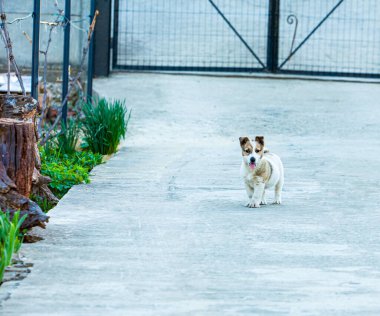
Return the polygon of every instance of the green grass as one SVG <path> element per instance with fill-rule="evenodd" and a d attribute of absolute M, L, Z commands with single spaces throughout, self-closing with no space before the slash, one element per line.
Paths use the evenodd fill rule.
<path fill-rule="evenodd" d="M 38 204 L 43 212 L 47 213 L 49 211 L 56 205 L 51 203 L 50 203 L 48 199 L 41 197 L 37 195 L 32 194 L 30 197 L 30 199 Z"/>
<path fill-rule="evenodd" d="M 0 284 L 3 279 L 5 268 L 11 264 L 13 254 L 18 252 L 21 246 L 22 241 L 20 235 L 20 228 L 22 224 L 26 217 L 26 214 L 20 219 L 20 212 L 15 212 L 11 220 L 8 213 L 3 213 L 0 209 Z"/>
<path fill-rule="evenodd" d="M 103 98 L 84 104 L 83 109 L 82 109 L 85 116 L 81 126 L 84 136 L 84 147 L 90 149 L 92 152 L 106 155 L 115 153 L 122 138 L 125 138 L 128 123 L 130 118 L 131 111 L 127 117 L 128 112 L 124 101 L 117 100 L 110 102 Z"/>
<path fill-rule="evenodd" d="M 117 100 L 109 102 L 103 98 L 83 105 L 83 112 L 86 118 L 81 122 L 72 119 L 67 121 L 67 125 L 62 123 L 61 131 L 54 136 L 40 151 L 41 161 L 41 174 L 50 177 L 53 181 L 48 185 L 52 191 L 59 199 L 63 197 L 73 185 L 90 182 L 89 173 L 96 165 L 102 163 L 103 155 L 111 154 L 116 152 L 121 139 L 125 138 L 127 127 L 131 114 L 125 106 L 125 102 Z M 5 268 L 11 264 L 13 254 L 19 251 L 22 241 L 22 235 L 19 230 L 27 215 L 20 218 L 20 212 L 15 212 L 12 218 L 0 210 L 0 284 L 3 277 Z M 46 200 L 38 196 L 31 195 L 31 199 L 38 203 L 45 212 L 49 211 L 53 206 Z M 76 150 L 82 130 L 85 150 L 81 151 Z"/>
<path fill-rule="evenodd" d="M 101 163 L 104 155 L 115 153 L 122 138 L 125 138 L 127 127 L 131 114 L 127 115 L 128 112 L 125 106 L 125 102 L 117 100 L 110 102 L 104 99 L 97 99 L 83 105 L 83 113 L 86 117 L 81 121 L 74 119 L 67 120 L 67 124 L 62 123 L 61 130 L 42 148 L 40 148 L 41 164 L 41 174 L 50 177 L 52 181 L 49 185 L 49 187 L 58 199 L 62 198 L 69 190 L 74 185 L 82 183 L 89 183 L 89 173 L 93 167 Z M 32 196 L 32 199 L 46 212 L 50 210 L 53 206 L 46 200 L 38 196 Z M 78 151 L 77 146 L 80 140 L 81 131 L 84 136 L 82 145 L 83 151 Z"/>
<path fill-rule="evenodd" d="M 66 123 L 62 122 L 62 126 L 60 131 L 53 140 L 53 142 L 60 153 L 65 154 L 74 154 L 79 141 L 80 129 L 80 125 L 78 120 L 72 119 L 68 119 Z"/>
<path fill-rule="evenodd" d="M 77 151 L 71 154 L 62 154 L 57 148 L 53 148 L 49 146 L 40 150 L 41 160 L 41 174 L 50 177 L 52 181 L 49 186 L 53 193 L 60 199 L 65 195 L 72 186 L 82 183 L 89 183 L 89 172 L 97 165 L 101 163 L 103 158 L 101 154 L 95 154 L 90 151 Z M 44 201 L 35 197 L 34 199 L 42 208 L 49 209 L 49 205 Z"/>

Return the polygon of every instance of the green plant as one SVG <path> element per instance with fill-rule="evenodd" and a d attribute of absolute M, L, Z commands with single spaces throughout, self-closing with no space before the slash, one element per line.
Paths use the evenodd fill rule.
<path fill-rule="evenodd" d="M 82 183 L 89 183 L 88 170 L 79 165 L 73 164 L 70 159 L 64 160 L 57 162 L 53 162 L 45 163 L 42 167 L 42 173 L 50 177 L 52 181 L 49 185 L 53 192 L 58 198 L 62 198 L 72 186 Z"/>
<path fill-rule="evenodd" d="M 13 253 L 17 253 L 21 247 L 20 228 L 27 215 L 20 218 L 20 211 L 14 213 L 12 219 L 10 219 L 9 213 L 3 213 L 0 209 L 0 283 L 3 278 L 5 268 L 11 264 Z"/>
<path fill-rule="evenodd" d="M 32 194 L 30 197 L 30 199 L 38 204 L 43 212 L 47 213 L 50 210 L 56 205 L 51 203 L 50 204 L 49 200 L 40 196 Z"/>
<path fill-rule="evenodd" d="M 87 170 L 90 171 L 96 166 L 102 163 L 103 159 L 103 155 L 102 155 L 98 153 L 92 153 L 94 152 L 87 150 L 83 150 L 85 151 L 79 151 L 72 155 L 70 157 L 73 163 L 78 164 Z"/>
<path fill-rule="evenodd" d="M 72 154 L 61 154 L 58 150 L 54 150 L 54 147 L 49 146 L 40 150 L 41 160 L 41 173 L 46 176 L 50 177 L 52 181 L 49 186 L 53 192 L 58 198 L 62 198 L 72 186 L 82 183 L 89 183 L 89 173 L 92 168 L 102 162 L 102 155 L 93 153 L 90 151 L 75 152 Z M 35 198 L 35 201 L 40 204 L 42 201 Z M 43 203 L 41 207 L 44 207 Z"/>
<path fill-rule="evenodd" d="M 69 119 L 65 124 L 64 120 L 62 123 L 61 130 L 55 137 L 52 141 L 56 146 L 60 154 L 72 154 L 76 152 L 76 148 L 79 140 L 80 129 L 80 125 L 78 120 L 73 119 Z"/>
<path fill-rule="evenodd" d="M 128 116 L 124 101 L 117 100 L 110 102 L 103 98 L 84 104 L 82 109 L 85 116 L 85 118 L 82 123 L 82 128 L 84 135 L 84 146 L 96 153 L 99 153 L 105 155 L 115 153 L 122 138 L 125 138 L 127 127 L 131 115 L 130 111 Z"/>

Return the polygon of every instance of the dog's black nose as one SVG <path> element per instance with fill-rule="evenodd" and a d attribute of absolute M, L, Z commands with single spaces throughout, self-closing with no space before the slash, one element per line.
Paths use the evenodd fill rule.
<path fill-rule="evenodd" d="M 253 157 L 251 157 L 250 160 L 251 163 L 255 163 L 255 158 Z"/>

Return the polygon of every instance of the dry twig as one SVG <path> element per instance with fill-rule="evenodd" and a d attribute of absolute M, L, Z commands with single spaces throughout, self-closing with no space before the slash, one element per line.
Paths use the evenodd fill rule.
<path fill-rule="evenodd" d="M 27 95 L 26 94 L 21 74 L 18 67 L 14 57 L 12 44 L 7 26 L 6 15 L 4 9 L 5 8 L 4 4 L 4 0 L 0 0 L 0 7 L 1 29 L 1 36 L 4 42 L 6 51 L 7 52 L 8 66 L 8 70 L 7 75 L 8 83 L 7 90 L 8 96 L 10 93 L 10 70 L 12 64 L 17 78 L 18 79 L 23 95 Z"/>
<path fill-rule="evenodd" d="M 42 147 L 47 141 L 50 137 L 51 133 L 55 128 L 58 123 L 62 117 L 62 112 L 65 105 L 67 104 L 69 96 L 75 84 L 79 79 L 81 77 L 86 59 L 95 27 L 96 23 L 97 15 L 98 17 L 100 11 L 96 10 L 94 17 L 88 31 L 88 34 L 86 46 L 83 49 L 81 61 L 79 67 L 78 73 L 76 75 L 70 83 L 67 94 L 66 95 L 58 112 L 56 119 L 40 143 Z"/>
<path fill-rule="evenodd" d="M 55 6 L 58 12 L 58 15 L 54 22 L 48 24 L 50 25 L 49 30 L 47 43 L 45 49 L 45 50 L 39 52 L 43 55 L 44 55 L 43 74 L 43 96 L 41 114 L 38 124 L 38 135 L 41 135 L 42 124 L 46 114 L 47 108 L 47 76 L 48 54 L 50 46 L 50 45 L 52 41 L 53 30 L 58 26 L 62 24 L 61 22 L 63 15 L 63 10 L 62 10 L 58 7 L 58 3 L 59 2 L 55 1 Z"/>

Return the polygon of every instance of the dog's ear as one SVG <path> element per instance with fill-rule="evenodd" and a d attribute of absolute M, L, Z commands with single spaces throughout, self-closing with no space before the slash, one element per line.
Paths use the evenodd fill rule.
<path fill-rule="evenodd" d="M 264 136 L 256 136 L 255 141 L 259 144 L 264 147 Z"/>
<path fill-rule="evenodd" d="M 240 145 L 243 146 L 249 141 L 249 138 L 247 137 L 239 137 Z"/>

